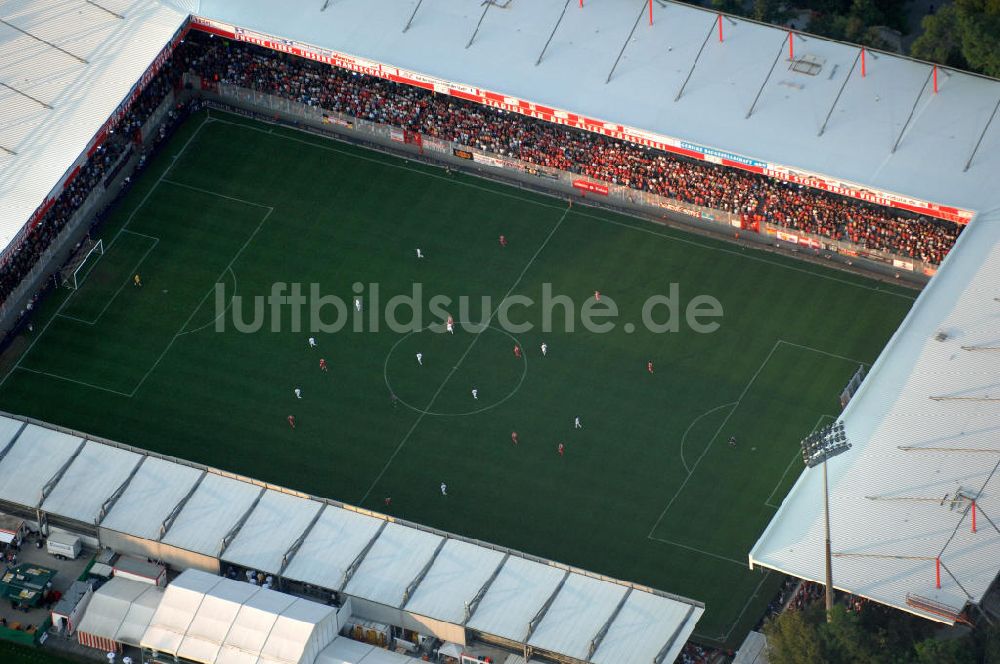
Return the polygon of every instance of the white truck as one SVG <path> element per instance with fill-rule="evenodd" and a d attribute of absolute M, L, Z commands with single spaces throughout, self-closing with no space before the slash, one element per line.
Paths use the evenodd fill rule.
<path fill-rule="evenodd" d="M 80 538 L 78 536 L 63 532 L 55 531 L 50 534 L 46 541 L 46 549 L 48 553 L 60 559 L 74 559 L 81 553 L 82 545 Z"/>

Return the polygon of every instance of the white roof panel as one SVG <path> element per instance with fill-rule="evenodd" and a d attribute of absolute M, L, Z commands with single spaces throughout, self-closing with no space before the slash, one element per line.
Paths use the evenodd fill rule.
<path fill-rule="evenodd" d="M 147 589 L 133 601 L 117 633 L 116 640 L 131 645 L 140 646 L 142 637 L 151 621 L 165 592 L 164 588 L 143 582 L 139 582 Z"/>
<path fill-rule="evenodd" d="M 265 645 L 268 635 L 273 628 L 278 615 L 285 610 L 295 601 L 294 597 L 273 591 L 259 588 L 257 592 L 243 605 L 234 620 L 216 662 L 238 662 L 245 661 L 245 654 L 254 653 L 252 661 L 256 662 L 256 656 Z"/>
<path fill-rule="evenodd" d="M 206 555 L 215 557 L 219 555 L 223 538 L 247 511 L 261 492 L 261 487 L 252 484 L 209 472 L 195 492 L 187 502 L 163 539 L 164 543 Z"/>
<path fill-rule="evenodd" d="M 339 589 L 343 583 L 344 575 L 347 569 L 383 524 L 383 520 L 358 513 L 351 510 L 328 505 L 315 524 L 283 573 L 283 577 L 330 589 Z"/>
<path fill-rule="evenodd" d="M 951 619 L 908 602 L 908 598 L 935 602 L 957 613 L 969 599 L 978 602 L 997 575 L 1000 558 L 1000 534 L 990 526 L 971 533 L 971 497 L 985 515 L 1000 510 L 994 432 L 1000 424 L 1000 411 L 989 399 L 996 397 L 996 375 L 1000 367 L 1000 355 L 976 348 L 996 349 L 1000 340 L 995 285 L 1000 275 L 1000 213 L 992 211 L 972 222 L 884 351 L 841 417 L 853 448 L 828 462 L 834 585 L 841 589 L 937 620 Z M 751 562 L 814 580 L 824 579 L 823 550 L 822 469 L 814 468 L 802 474 L 750 554 Z M 946 571 L 942 571 L 941 588 L 935 588 L 935 558 L 939 555 Z"/>
<path fill-rule="evenodd" d="M 0 88 L 0 145 L 6 150 L 0 150 L 0 249 L 5 248 L 49 194 L 57 186 L 131 88 L 183 23 L 185 14 L 157 0 L 134 0 L 116 3 L 121 19 L 93 4 L 77 0 L 6 0 L 3 5 L 3 19 L 12 26 L 0 25 L 0 80 L 17 89 Z"/>
<path fill-rule="evenodd" d="M 260 654 L 260 664 L 293 662 L 312 663 L 321 650 L 326 647 L 337 634 L 336 609 L 301 598 L 297 598 L 278 618 L 267 636 L 267 640 Z"/>
<path fill-rule="evenodd" d="M 821 68 L 815 75 L 793 71 L 781 53 L 787 49 L 785 30 L 736 19 L 723 20 L 724 42 L 712 36 L 700 50 L 706 34 L 715 27 L 716 13 L 681 3 L 654 4 L 654 26 L 639 16 L 642 3 L 595 2 L 569 6 L 539 65 L 535 64 L 566 3 L 562 0 L 533 0 L 490 9 L 482 20 L 481 4 L 452 0 L 422 3 L 414 16 L 415 0 L 344 0 L 323 5 L 307 0 L 293 0 L 279 5 L 267 0 L 202 0 L 198 15 L 460 84 L 771 163 L 783 165 L 934 202 L 974 210 L 986 209 L 998 200 L 989 176 L 1000 169 L 1000 126 L 988 131 L 968 173 L 962 171 L 1000 93 L 999 82 L 954 71 L 941 72 L 938 95 L 925 83 L 932 67 L 887 53 L 867 53 L 865 77 L 861 76 L 858 47 L 796 35 L 796 57 L 814 55 Z M 608 76 L 633 26 L 637 26 L 610 81 Z M 896 150 L 892 151 L 916 101 L 913 116 Z M 746 117 L 760 86 L 764 86 L 752 116 Z M 677 96 L 693 64 L 693 71 L 682 95 Z M 823 134 L 819 134 L 827 115 L 832 115 Z M 779 64 L 767 78 L 777 55 Z"/>
<path fill-rule="evenodd" d="M 164 593 L 164 589 L 145 583 L 117 577 L 113 577 L 93 594 L 82 619 L 77 627 L 78 631 L 113 640 L 136 644 L 147 626 Z"/>
<path fill-rule="evenodd" d="M 331 607 L 238 581 L 223 578 L 195 570 L 186 570 L 169 586 L 149 628 L 141 641 L 144 646 L 195 661 L 224 663 L 295 664 L 313 662 L 317 653 L 336 636 L 336 610 Z"/>
<path fill-rule="evenodd" d="M 582 659 L 587 659 L 590 643 L 610 617 L 628 589 L 621 585 L 574 573 L 567 578 L 530 639 L 529 645 Z"/>
<path fill-rule="evenodd" d="M 142 458 L 140 454 L 92 441 L 88 441 L 49 494 L 41 507 L 45 512 L 93 524 L 98 516 L 102 505 L 123 483 Z"/>
<path fill-rule="evenodd" d="M 319 654 L 315 664 L 360 664 L 369 653 L 376 648 L 371 645 L 350 639 L 346 637 L 338 636 Z"/>
<path fill-rule="evenodd" d="M 188 492 L 204 471 L 156 457 L 148 457 L 133 477 L 128 486 L 103 521 L 101 527 L 152 540 L 158 539 L 161 524 Z"/>
<path fill-rule="evenodd" d="M 643 591 L 633 590 L 622 606 L 591 659 L 596 664 L 647 664 L 653 661 L 661 650 L 669 643 L 671 647 L 663 658 L 663 662 L 674 662 L 693 631 L 705 608 L 700 607 Z"/>
<path fill-rule="evenodd" d="M 169 584 L 148 628 L 142 637 L 141 646 L 172 654 L 177 653 L 194 618 L 206 595 L 221 582 L 223 578 L 195 570 L 187 570 Z"/>
<path fill-rule="evenodd" d="M 477 607 L 468 623 L 469 628 L 516 641 L 521 641 L 526 637 L 529 623 L 557 587 L 566 572 L 560 568 L 518 557 L 510 556 Z"/>
<path fill-rule="evenodd" d="M 345 589 L 345 593 L 397 608 L 402 602 L 404 592 L 430 559 L 442 538 L 438 535 L 389 522 L 366 555 Z"/>
<path fill-rule="evenodd" d="M 501 552 L 459 540 L 448 540 L 405 607 L 407 611 L 444 621 L 460 624 L 464 621 L 465 604 L 471 601 L 497 568 L 505 555 Z"/>
<path fill-rule="evenodd" d="M 0 415 L 0 453 L 4 449 L 25 424 L 23 421 Z"/>
<path fill-rule="evenodd" d="M 246 567 L 272 573 L 280 571 L 284 554 L 295 540 L 300 537 L 323 504 L 317 501 L 273 490 L 267 490 L 222 556 L 225 560 Z"/>
<path fill-rule="evenodd" d="M 178 656 L 196 661 L 213 662 L 242 604 L 258 591 L 258 587 L 245 583 L 226 583 L 217 585 L 203 599 L 177 651 Z"/>
<path fill-rule="evenodd" d="M 5 456 L 0 461 L 0 499 L 9 501 L 36 508 L 41 500 L 41 492 L 46 483 L 53 477 L 80 446 L 84 442 L 81 438 L 35 425 L 28 425 Z"/>

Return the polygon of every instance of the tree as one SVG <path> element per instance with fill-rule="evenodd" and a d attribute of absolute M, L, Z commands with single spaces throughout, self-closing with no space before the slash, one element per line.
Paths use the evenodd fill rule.
<path fill-rule="evenodd" d="M 957 0 L 959 33 L 961 34 L 963 55 L 972 68 L 991 76 L 1000 76 L 1000 3 L 995 0 Z"/>
<path fill-rule="evenodd" d="M 763 629 L 768 641 L 768 655 L 770 664 L 813 664 L 823 661 L 820 649 L 820 642 L 815 620 L 807 620 L 806 611 L 787 611 L 767 621 Z"/>
<path fill-rule="evenodd" d="M 738 15 L 746 15 L 744 0 L 711 0 L 711 5 L 714 9 L 726 13 Z"/>
<path fill-rule="evenodd" d="M 934 15 L 926 16 L 922 21 L 925 31 L 911 46 L 911 55 L 951 66 L 967 65 L 970 69 L 995 77 L 1000 77 L 1000 3 L 996 0 L 956 0 L 954 4 L 943 7 Z"/>
<path fill-rule="evenodd" d="M 975 653 L 971 640 L 967 638 L 940 640 L 931 638 L 915 644 L 916 660 L 917 664 L 976 664 L 978 660 Z"/>
<path fill-rule="evenodd" d="M 911 44 L 911 55 L 918 58 L 954 67 L 967 68 L 968 64 L 962 54 L 961 37 L 959 33 L 957 8 L 951 3 L 940 8 L 936 14 L 925 16 L 922 20 L 923 33 Z"/>

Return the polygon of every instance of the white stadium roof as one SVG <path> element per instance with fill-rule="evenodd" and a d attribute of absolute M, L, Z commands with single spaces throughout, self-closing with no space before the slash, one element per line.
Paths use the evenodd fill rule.
<path fill-rule="evenodd" d="M 282 567 L 282 559 L 289 546 L 301 535 L 324 504 L 268 489 L 263 495 L 236 536 L 222 556 L 227 561 L 257 570 L 278 574 Z"/>
<path fill-rule="evenodd" d="M 363 560 L 357 571 L 344 589 L 348 594 L 360 597 L 392 607 L 399 607 L 404 601 L 404 594 L 408 586 L 429 561 L 444 540 L 441 536 L 390 522 L 382 532 Z"/>
<path fill-rule="evenodd" d="M 963 399 L 996 398 L 1000 356 L 975 348 L 997 348 L 1000 331 L 995 286 L 1000 277 L 1000 218 L 995 211 L 971 224 L 880 357 L 841 417 L 854 448 L 829 462 L 829 470 L 834 586 L 934 619 L 949 621 L 968 601 L 979 602 L 997 574 L 1000 557 L 1000 531 L 981 517 L 977 533 L 971 534 L 970 500 L 952 503 L 958 494 L 977 499 L 977 510 L 993 519 L 1000 513 L 1000 479 L 996 475 L 999 448 L 994 433 L 1000 424 L 1000 409 L 995 402 Z M 804 472 L 749 555 L 752 562 L 818 581 L 824 579 L 823 552 L 822 471 L 818 468 Z M 942 561 L 941 588 L 936 587 L 935 558 Z"/>
<path fill-rule="evenodd" d="M 160 527 L 174 508 L 189 492 L 204 472 L 200 470 L 154 457 L 148 457 L 131 479 L 125 491 L 102 522 L 102 527 L 153 540 L 158 539 Z"/>
<path fill-rule="evenodd" d="M 42 509 L 48 515 L 87 521 L 113 496 L 113 505 L 97 527 L 191 551 L 382 605 L 444 623 L 523 643 L 532 633 L 534 646 L 600 663 L 644 664 L 662 650 L 672 662 L 705 610 L 701 604 L 500 548 L 401 522 L 382 515 L 312 497 L 101 440 L 87 440 L 33 423 L 22 428 L 23 418 L 0 415 L 0 499 L 33 509 L 45 483 L 52 486 Z M 143 637 L 143 645 L 198 661 L 243 664 L 246 652 L 260 652 L 260 663 L 295 661 L 303 632 L 322 620 L 311 612 L 311 603 L 290 609 L 292 597 L 274 592 L 256 592 L 260 587 L 190 570 L 172 584 Z M 352 655 L 362 664 L 393 664 L 378 649 Z M 92 471 L 99 482 L 80 482 L 75 467 Z M 36 481 L 24 482 L 23 478 L 39 468 L 44 467 Z M 94 631 L 96 636 L 112 638 L 107 629 Z M 70 492 L 79 498 L 75 503 L 62 500 Z M 222 641 L 223 623 L 232 622 Z M 596 648 L 593 661 L 587 656 L 593 644 Z M 279 631 L 263 632 L 265 623 Z M 163 482 L 157 494 L 155 480 Z"/>
<path fill-rule="evenodd" d="M 222 540 L 252 506 L 263 490 L 261 487 L 231 478 L 214 474 L 208 474 L 184 506 L 162 541 L 167 544 L 213 557 L 218 556 L 222 549 Z"/>
<path fill-rule="evenodd" d="M 157 0 L 105 0 L 100 3 L 89 3 L 84 0 L 5 0 L 0 7 L 0 124 L 0 248 L 6 247 L 53 189 L 60 184 L 110 116 L 130 92 L 136 82 L 186 20 L 186 13 Z"/>
<path fill-rule="evenodd" d="M 530 638 L 529 645 L 548 650 L 568 654 L 579 659 L 589 658 L 588 648 L 592 642 L 594 635 L 598 634 L 626 593 L 626 587 L 610 587 L 597 580 L 576 574 L 570 574 L 546 612 L 544 618 Z M 559 627 L 569 621 L 573 621 L 580 629 L 571 632 Z"/>
<path fill-rule="evenodd" d="M 84 439 L 35 425 L 29 424 L 14 441 L 0 461 L 0 499 L 32 507 L 41 504 L 43 488 L 84 445 Z M 6 425 L 3 430 L 10 432 L 15 427 Z M 6 442 L 0 450 L 7 448 Z"/>
<path fill-rule="evenodd" d="M 133 452 L 89 441 L 74 459 L 42 504 L 44 511 L 91 524 L 98 517 L 103 503 L 126 481 L 143 457 Z"/>
<path fill-rule="evenodd" d="M 343 585 L 347 570 L 382 527 L 386 521 L 344 509 L 324 509 L 283 574 L 287 579 L 304 580 L 324 588 L 339 588 Z"/>
<path fill-rule="evenodd" d="M 566 572 L 560 569 L 525 559 L 511 557 L 505 564 L 485 594 L 467 625 L 471 628 L 491 633 L 515 641 L 525 640 L 528 636 L 529 624 L 557 589 Z"/>
<path fill-rule="evenodd" d="M 435 619 L 458 624 L 464 622 L 466 601 L 476 593 L 499 568 L 505 557 L 504 553 L 459 540 L 447 540 L 438 553 L 419 586 L 405 605 L 406 610 Z"/>

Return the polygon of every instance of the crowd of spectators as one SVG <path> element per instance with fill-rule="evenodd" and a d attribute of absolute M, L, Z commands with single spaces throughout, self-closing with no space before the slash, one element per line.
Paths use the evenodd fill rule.
<path fill-rule="evenodd" d="M 540 165 L 555 168 L 693 204 L 737 214 L 751 221 L 764 222 L 852 243 L 860 247 L 939 264 L 962 230 L 958 224 L 915 215 L 747 172 L 688 159 L 630 143 L 496 109 L 275 52 L 251 45 L 199 35 L 190 40 L 184 55 L 185 65 L 206 79 L 225 82 L 370 121 L 397 126 L 429 136 Z"/>
<path fill-rule="evenodd" d="M 751 222 L 764 222 L 852 243 L 860 248 L 884 251 L 938 265 L 958 237 L 961 225 L 914 215 L 746 172 L 692 160 L 618 140 L 347 71 L 244 44 L 194 33 L 148 85 L 47 211 L 18 242 L 0 266 L 0 301 L 6 300 L 94 189 L 111 180 L 134 146 L 135 134 L 177 81 L 179 71 L 192 70 L 209 80 L 222 81 L 287 98 L 312 106 L 402 128 L 463 145 L 697 205 L 733 213 Z"/>

